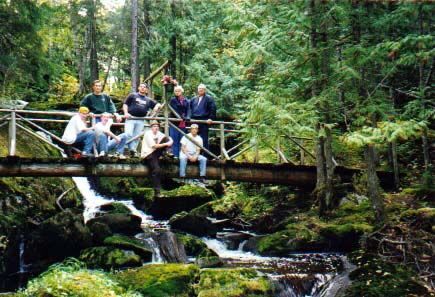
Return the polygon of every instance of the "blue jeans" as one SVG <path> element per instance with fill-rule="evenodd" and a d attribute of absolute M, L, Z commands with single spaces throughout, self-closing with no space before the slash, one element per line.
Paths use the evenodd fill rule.
<path fill-rule="evenodd" d="M 118 144 L 115 139 L 108 140 L 108 136 L 104 133 L 99 136 L 98 149 L 99 153 L 103 151 L 107 153 L 111 151 L 112 150 L 116 150 L 117 153 L 122 154 L 123 154 L 127 139 L 127 134 L 123 133 L 117 136 L 122 140 Z"/>
<path fill-rule="evenodd" d="M 75 142 L 74 141 L 73 145 L 79 144 L 83 144 L 84 145 L 83 150 L 83 152 L 90 154 L 92 150 L 94 141 L 95 141 L 95 132 L 90 130 L 91 131 L 86 131 L 80 132 L 77 136 Z"/>
<path fill-rule="evenodd" d="M 184 178 L 186 174 L 186 170 L 188 159 L 186 155 L 184 154 L 180 154 L 180 177 Z M 207 158 L 201 155 L 199 155 L 198 159 L 199 163 L 200 173 L 200 177 L 205 177 L 206 175 L 206 168 Z"/>
<path fill-rule="evenodd" d="M 125 122 L 125 133 L 127 134 L 128 138 L 129 139 L 130 139 L 140 134 L 144 131 L 144 124 L 145 124 L 144 120 L 135 120 L 127 119 Z M 140 140 L 140 138 L 137 139 L 128 143 L 127 145 L 130 151 L 136 151 Z"/>
<path fill-rule="evenodd" d="M 178 158 L 180 154 L 181 145 L 180 143 L 181 139 L 183 136 L 184 135 L 174 128 L 175 127 L 170 126 L 169 130 L 169 134 L 172 139 L 173 139 L 172 152 L 174 155 L 174 156 Z M 187 129 L 185 128 L 182 129 L 180 128 L 183 132 L 187 134 Z"/>

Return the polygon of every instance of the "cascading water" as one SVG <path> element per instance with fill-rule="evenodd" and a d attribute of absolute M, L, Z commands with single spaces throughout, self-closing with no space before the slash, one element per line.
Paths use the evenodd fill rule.
<path fill-rule="evenodd" d="M 24 259 L 25 245 L 25 241 L 23 236 L 20 236 L 19 251 L 19 268 L 18 273 L 23 273 L 27 272 L 27 266 L 25 263 Z"/>
<path fill-rule="evenodd" d="M 136 208 L 131 200 L 116 200 L 116 202 L 124 204 L 133 214 L 141 218 L 141 226 L 145 233 L 138 234 L 137 238 L 142 240 L 153 250 L 152 263 L 162 263 L 163 261 L 158 245 L 148 234 L 149 228 L 167 226 L 167 221 L 156 221 L 152 220 L 152 216 L 146 214 Z M 72 177 L 76 185 L 83 197 L 83 202 L 85 210 L 83 214 L 85 222 L 93 218 L 101 206 L 115 201 L 114 199 L 110 199 L 100 195 L 93 190 L 87 178 L 83 177 Z"/>

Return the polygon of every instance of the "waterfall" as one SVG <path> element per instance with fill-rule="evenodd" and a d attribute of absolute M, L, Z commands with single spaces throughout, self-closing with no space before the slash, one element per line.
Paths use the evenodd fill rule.
<path fill-rule="evenodd" d="M 153 251 L 152 261 L 158 263 L 164 262 L 157 244 L 152 237 L 148 236 L 148 230 L 157 227 L 161 228 L 168 225 L 166 221 L 154 221 L 151 216 L 144 213 L 136 208 L 131 200 L 118 200 L 110 199 L 99 194 L 92 189 L 87 177 L 74 177 L 72 178 L 83 197 L 84 210 L 83 215 L 85 223 L 96 216 L 95 215 L 99 210 L 100 206 L 108 203 L 115 202 L 122 203 L 135 215 L 141 218 L 141 226 L 147 234 L 143 233 L 138 234 L 137 238 L 144 240 Z"/>
<path fill-rule="evenodd" d="M 23 273 L 27 272 L 27 265 L 26 265 L 24 260 L 25 244 L 24 236 L 22 235 L 20 236 L 19 251 L 19 268 L 18 273 Z"/>

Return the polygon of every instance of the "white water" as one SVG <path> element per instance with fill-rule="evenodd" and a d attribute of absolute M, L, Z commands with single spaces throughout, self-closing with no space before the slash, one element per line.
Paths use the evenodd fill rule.
<path fill-rule="evenodd" d="M 115 202 L 115 201 L 123 204 L 135 215 L 141 218 L 141 225 L 142 229 L 167 226 L 167 221 L 156 221 L 152 219 L 152 216 L 146 214 L 142 211 L 136 208 L 131 200 L 116 200 L 107 198 L 99 194 L 92 189 L 87 177 L 74 177 L 72 178 L 83 197 L 84 210 L 83 214 L 85 223 L 96 216 L 95 215 L 99 210 L 100 206 L 110 203 Z M 136 237 L 147 242 L 149 246 L 153 251 L 152 262 L 159 263 L 164 262 L 158 247 L 154 240 L 150 236 L 146 237 L 144 233 L 139 233 Z"/>
<path fill-rule="evenodd" d="M 27 266 L 24 261 L 25 243 L 24 238 L 22 235 L 20 239 L 19 250 L 19 273 L 23 273 L 27 272 Z"/>

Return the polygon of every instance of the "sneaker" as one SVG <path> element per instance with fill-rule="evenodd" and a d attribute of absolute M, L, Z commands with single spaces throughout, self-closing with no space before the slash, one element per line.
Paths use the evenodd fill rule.
<path fill-rule="evenodd" d="M 135 151 L 134 150 L 130 150 L 129 153 L 130 157 L 135 158 L 139 157 L 138 153 Z"/>
<path fill-rule="evenodd" d="M 98 156 L 99 157 L 104 157 L 105 155 L 105 151 L 101 151 Z"/>
<path fill-rule="evenodd" d="M 154 197 L 157 198 L 161 198 L 162 196 L 160 190 L 156 189 L 154 191 Z"/>
<path fill-rule="evenodd" d="M 199 182 L 205 185 L 209 184 L 208 183 L 208 181 L 203 177 L 202 176 L 199 180 Z"/>
<path fill-rule="evenodd" d="M 116 158 L 124 160 L 125 159 L 126 159 L 128 158 L 124 155 L 120 153 L 116 153 L 115 156 Z"/>
<path fill-rule="evenodd" d="M 82 154 L 82 157 L 93 157 L 95 156 L 91 153 L 86 152 L 82 152 L 81 156 Z"/>

